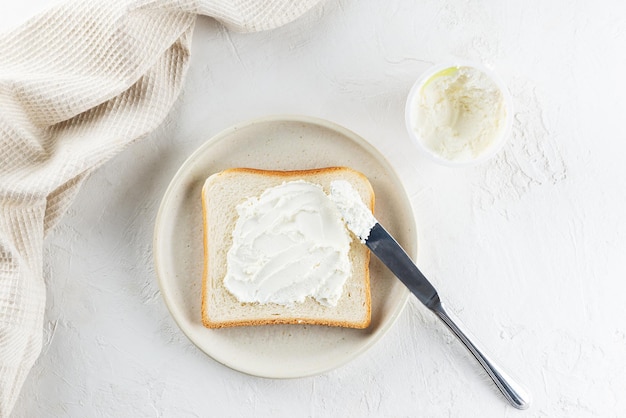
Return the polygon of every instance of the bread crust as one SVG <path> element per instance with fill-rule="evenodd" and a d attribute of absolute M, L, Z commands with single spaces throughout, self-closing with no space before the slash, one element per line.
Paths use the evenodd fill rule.
<path fill-rule="evenodd" d="M 364 256 L 364 273 L 363 282 L 365 297 L 364 304 L 366 313 L 363 320 L 357 321 L 340 320 L 324 318 L 312 318 L 298 315 L 269 317 L 261 319 L 244 318 L 233 320 L 219 320 L 210 316 L 208 291 L 209 283 L 209 260 L 207 256 L 209 249 L 208 219 L 209 215 L 207 203 L 206 187 L 202 187 L 202 211 L 204 262 L 202 280 L 202 301 L 201 306 L 202 322 L 205 327 L 213 329 L 241 326 L 254 326 L 283 324 L 316 325 L 362 329 L 367 328 L 371 322 L 371 293 L 369 264 L 370 260 L 370 252 L 366 249 Z M 329 167 L 300 170 L 267 170 L 244 167 L 226 169 L 213 175 L 218 176 L 237 174 L 251 174 L 281 178 L 285 181 L 301 179 L 306 181 L 309 177 L 320 174 L 339 174 L 349 172 L 352 176 L 357 176 L 371 197 L 369 204 L 370 209 L 374 212 L 375 196 L 371 184 L 365 175 L 349 167 L 335 166 Z M 252 306 L 256 303 L 240 303 L 241 306 Z M 352 245 L 362 245 L 353 238 Z"/>

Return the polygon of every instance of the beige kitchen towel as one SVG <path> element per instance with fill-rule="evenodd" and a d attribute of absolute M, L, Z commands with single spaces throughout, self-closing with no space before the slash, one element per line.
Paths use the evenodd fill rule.
<path fill-rule="evenodd" d="M 0 36 L 0 417 L 9 415 L 27 375 L 40 352 L 46 292 L 42 272 L 42 245 L 46 235 L 67 209 L 85 178 L 111 157 L 158 126 L 168 113 L 181 88 L 189 61 L 191 37 L 196 16 L 200 14 L 214 17 L 231 29 L 248 32 L 274 28 L 295 19 L 313 6 L 318 0 L 73 0 L 48 10 L 15 30 Z"/>

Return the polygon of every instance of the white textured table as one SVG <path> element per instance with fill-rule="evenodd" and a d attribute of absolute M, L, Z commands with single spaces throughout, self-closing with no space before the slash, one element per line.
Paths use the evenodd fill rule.
<path fill-rule="evenodd" d="M 618 417 L 623 409 L 618 403 L 626 389 L 626 221 L 625 113 L 626 79 L 626 9 L 621 1 L 592 2 L 406 1 L 362 1 L 327 2 L 292 24 L 271 32 L 244 35 L 229 33 L 210 19 L 199 19 L 194 37 L 192 64 L 182 96 L 166 122 L 157 131 L 110 162 L 88 181 L 62 223 L 47 240 L 45 272 L 48 294 L 42 354 L 28 378 L 14 412 L 14 417 L 200 417 L 210 416 L 303 417 L 349 416 Z M 420 241 L 419 263 L 451 306 L 490 351 L 518 375 L 535 396 L 532 408 L 522 413 L 508 406 L 472 359 L 435 318 L 413 300 L 387 336 L 366 353 L 340 369 L 316 377 L 281 381 L 250 377 L 231 370 L 206 357 L 179 331 L 161 299 L 153 267 L 151 239 L 156 212 L 165 188 L 181 162 L 207 138 L 226 127 L 251 118 L 277 113 L 304 114 L 328 119 L 354 130 L 376 146 L 398 170 L 413 203 Z M 509 86 L 516 107 L 513 135 L 503 152 L 483 166 L 456 170 L 435 166 L 421 157 L 408 141 L 403 122 L 404 99 L 413 80 L 431 64 L 455 57 L 484 62 L 494 67 Z M 27 0 L 0 7 L 1 29 L 6 29 L 53 2 L 49 0 Z"/>

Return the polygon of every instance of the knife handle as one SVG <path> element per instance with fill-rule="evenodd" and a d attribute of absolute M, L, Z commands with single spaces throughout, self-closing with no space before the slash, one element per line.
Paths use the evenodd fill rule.
<path fill-rule="evenodd" d="M 459 320 L 450 313 L 446 311 L 439 298 L 429 307 L 445 324 L 464 345 L 476 359 L 484 369 L 511 405 L 518 409 L 527 409 L 530 403 L 530 394 L 515 381 L 491 359 L 487 356 L 482 348 L 476 345 L 476 339 L 461 329 Z"/>

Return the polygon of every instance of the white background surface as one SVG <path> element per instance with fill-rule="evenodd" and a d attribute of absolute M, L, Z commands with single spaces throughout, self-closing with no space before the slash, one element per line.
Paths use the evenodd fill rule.
<path fill-rule="evenodd" d="M 625 105 L 626 87 L 626 10 L 622 2 L 377 1 L 327 1 L 294 23 L 270 32 L 244 35 L 227 32 L 212 20 L 200 18 L 194 36 L 192 62 L 180 101 L 160 129 L 110 162 L 89 180 L 61 224 L 46 242 L 45 276 L 48 288 L 43 350 L 28 379 L 14 412 L 15 417 L 82 417 L 329 416 L 608 417 L 621 415 L 620 399 L 626 390 L 626 311 L 624 307 L 626 235 Z M 282 381 L 253 378 L 223 367 L 197 350 L 177 328 L 160 297 L 152 261 L 152 226 L 163 192 L 181 162 L 211 135 L 235 123 L 275 113 L 296 113 L 326 118 L 350 128 L 374 144 L 396 166 L 414 206 L 420 245 L 419 264 L 468 328 L 532 390 L 534 401 L 530 409 L 521 413 L 508 406 L 472 359 L 435 318 L 413 300 L 390 332 L 368 352 L 338 370 L 317 377 Z M 461 170 L 435 166 L 419 155 L 406 136 L 403 119 L 404 100 L 412 83 L 429 65 L 457 57 L 482 62 L 494 68 L 509 86 L 515 105 L 514 131 L 505 149 L 485 165 Z M 54 1 L 26 0 L 0 6 L 0 28 L 12 27 Z"/>

